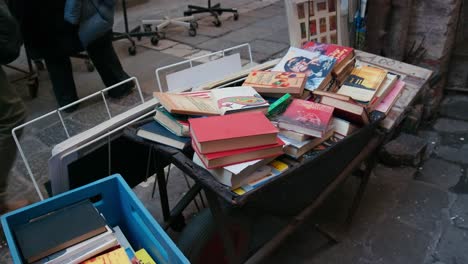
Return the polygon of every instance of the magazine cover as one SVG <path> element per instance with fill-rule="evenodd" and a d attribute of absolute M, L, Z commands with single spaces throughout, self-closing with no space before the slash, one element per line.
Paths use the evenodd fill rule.
<path fill-rule="evenodd" d="M 294 72 L 305 73 L 307 76 L 307 80 L 305 88 L 312 91 L 320 87 L 322 83 L 330 73 L 332 69 L 336 62 L 335 58 L 330 57 L 323 55 L 317 51 L 313 52 L 291 47 L 283 58 L 272 70 L 275 71 L 279 71 Z"/>

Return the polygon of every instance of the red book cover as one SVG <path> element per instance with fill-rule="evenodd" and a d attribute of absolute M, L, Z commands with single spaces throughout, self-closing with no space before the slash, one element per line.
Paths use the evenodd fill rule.
<path fill-rule="evenodd" d="M 279 124 L 280 128 L 296 128 L 291 130 L 313 136 L 320 137 L 328 131 L 328 127 L 334 110 L 334 107 L 300 99 L 294 99 L 293 101 L 286 110 L 279 118 Z M 314 131 L 320 132 L 315 134 Z"/>
<path fill-rule="evenodd" d="M 241 113 L 238 113 L 221 116 L 215 116 L 203 118 L 189 118 L 189 122 L 192 135 L 200 143 L 227 139 L 240 138 L 259 135 L 270 134 L 275 134 L 279 132 L 277 128 L 268 120 L 262 112 L 245 112 Z"/>
<path fill-rule="evenodd" d="M 196 144 L 192 139 L 192 144 L 193 148 L 204 164 L 208 169 L 223 167 L 252 160 L 261 159 L 278 156 L 283 154 L 283 147 L 284 143 L 280 138 L 276 138 L 277 142 L 274 144 L 267 145 L 240 149 L 227 151 L 218 152 L 206 154 L 201 154 Z"/>
<path fill-rule="evenodd" d="M 310 42 L 305 43 L 302 48 L 303 49 L 314 52 L 314 51 L 319 52 L 323 55 L 329 56 L 334 58 L 337 60 L 337 64 L 341 63 L 344 59 L 352 53 L 354 49 L 350 47 L 346 47 L 333 44 L 321 43 L 317 43 L 312 41 L 308 41 Z"/>

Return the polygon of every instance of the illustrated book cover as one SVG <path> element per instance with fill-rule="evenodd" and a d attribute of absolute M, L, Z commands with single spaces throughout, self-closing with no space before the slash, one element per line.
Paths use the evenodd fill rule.
<path fill-rule="evenodd" d="M 337 92 L 339 94 L 346 95 L 361 103 L 367 104 L 371 101 L 385 79 L 387 75 L 387 71 L 382 69 L 366 66 L 362 66 L 354 69 L 344 82 Z"/>
<path fill-rule="evenodd" d="M 280 128 L 281 128 L 316 137 L 323 137 L 328 130 L 329 124 L 333 114 L 334 107 L 313 102 L 298 99 L 294 99 L 293 101 L 283 114 L 279 118 L 278 123 Z"/>
<path fill-rule="evenodd" d="M 335 64 L 336 60 L 335 58 L 323 55 L 319 52 L 313 52 L 292 47 L 291 46 L 286 55 L 281 60 L 272 70 L 275 71 L 282 71 L 300 73 L 305 73 L 307 77 L 307 81 L 304 88 L 310 90 L 322 89 L 327 86 L 331 78 L 331 72 Z"/>
<path fill-rule="evenodd" d="M 295 95 L 301 95 L 303 91 L 306 81 L 306 77 L 305 73 L 284 72 L 266 71 L 252 71 L 248 76 L 244 82 L 242 86 L 249 86 L 253 87 L 256 91 L 260 93 L 279 94 L 284 94 L 289 93 Z"/>
<path fill-rule="evenodd" d="M 258 110 L 266 113 L 269 106 L 268 101 L 263 98 L 255 89 L 249 86 L 239 86 L 241 87 L 236 87 L 220 88 L 211 90 L 212 99 L 221 115 L 228 114 L 237 112 Z"/>

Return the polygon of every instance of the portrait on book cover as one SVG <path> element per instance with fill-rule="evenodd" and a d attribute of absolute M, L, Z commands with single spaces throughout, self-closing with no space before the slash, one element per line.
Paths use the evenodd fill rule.
<path fill-rule="evenodd" d="M 312 56 L 309 58 L 302 56 L 292 57 L 286 62 L 284 66 L 284 70 L 290 72 L 296 72 L 305 73 L 307 77 L 306 88 L 311 89 L 315 89 L 320 86 L 320 85 L 327 75 L 330 69 L 333 64 L 333 60 L 326 56 L 321 56 L 320 52 L 314 52 L 315 56 Z"/>

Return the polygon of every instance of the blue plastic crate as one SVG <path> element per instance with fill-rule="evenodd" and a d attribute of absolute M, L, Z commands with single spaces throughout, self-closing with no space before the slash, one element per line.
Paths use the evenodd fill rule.
<path fill-rule="evenodd" d="M 114 226 L 119 225 L 134 249 L 137 250 L 144 247 L 158 264 L 172 263 L 170 264 L 186 263 L 190 263 L 183 254 L 154 219 L 124 180 L 118 173 L 92 183 L 45 200 L 7 214 L 1 216 L 1 221 L 11 254 L 14 263 L 22 263 L 22 258 L 20 254 L 19 249 L 12 232 L 16 226 L 26 223 L 30 220 L 45 214 L 75 203 L 87 199 L 92 199 L 96 207 L 104 216 L 110 226 Z"/>

